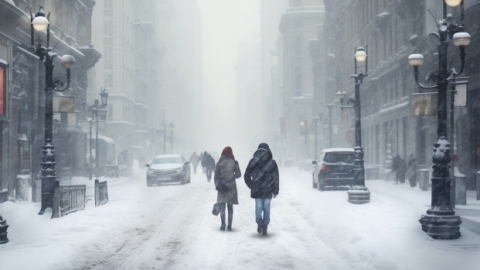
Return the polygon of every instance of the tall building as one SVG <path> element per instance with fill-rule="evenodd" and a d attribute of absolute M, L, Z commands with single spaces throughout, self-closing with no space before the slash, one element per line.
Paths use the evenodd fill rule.
<path fill-rule="evenodd" d="M 161 92 L 161 105 L 165 110 L 165 117 L 167 124 L 173 123 L 175 129 L 173 133 L 167 129 L 168 137 L 173 134 L 173 138 L 167 138 L 169 144 L 172 143 L 174 152 L 189 156 L 194 149 L 199 149 L 200 145 L 196 145 L 202 129 L 201 124 L 203 108 L 202 81 L 202 29 L 199 5 L 196 0 L 162 0 L 164 7 L 170 7 L 169 16 L 163 20 L 162 45 L 164 52 L 161 65 L 163 84 Z"/>
<path fill-rule="evenodd" d="M 126 1 L 100 0 L 93 18 L 95 24 L 101 26 L 93 32 L 94 40 L 104 55 L 96 72 L 96 89 L 103 87 L 110 93 L 108 109 L 106 134 L 115 141 L 117 153 L 126 150 L 136 159 L 144 158 L 147 160 L 158 154 L 185 151 L 194 136 L 191 132 L 197 124 L 201 91 L 201 28 L 199 11 L 196 0 Z M 98 93 L 97 91 L 90 94 L 90 104 L 94 100 Z"/>
<path fill-rule="evenodd" d="M 161 87 L 159 65 L 160 50 L 158 40 L 157 1 L 125 1 L 99 0 L 93 14 L 93 24 L 99 26 L 93 30 L 93 40 L 103 55 L 95 74 L 95 90 L 89 93 L 88 104 L 92 104 L 97 97 L 101 88 L 105 88 L 109 94 L 107 109 L 106 135 L 114 139 L 117 153 L 127 150 L 134 158 L 149 158 L 154 154 L 150 152 L 152 141 L 157 143 L 154 123 L 151 113 L 153 107 L 158 106 L 155 101 Z"/>
<path fill-rule="evenodd" d="M 437 40 L 428 34 L 437 31 L 437 23 L 432 17 L 443 18 L 442 9 L 443 1 L 425 0 L 394 1 L 390 0 L 351 1 L 325 0 L 325 63 L 330 68 L 325 70 L 325 86 L 326 91 L 325 99 L 329 102 L 336 102 L 335 111 L 339 113 L 338 104 L 335 100 L 335 92 L 346 91 L 349 97 L 353 97 L 354 83 L 349 77 L 354 71 L 354 47 L 368 45 L 368 75 L 361 87 L 362 141 L 365 152 L 365 166 L 388 167 L 390 153 L 407 159 L 410 154 L 414 154 L 420 168 L 429 168 L 431 164 L 431 153 L 433 145 L 437 138 L 437 116 L 413 116 L 410 94 L 426 92 L 415 84 L 412 68 L 407 61 L 408 55 L 412 53 L 422 53 L 425 58 L 425 64 L 420 67 L 421 78 L 438 68 Z M 467 108 L 456 108 L 456 136 L 448 139 L 457 150 L 458 161 L 457 165 L 461 173 L 467 175 L 469 186 L 473 186 L 476 171 L 480 169 L 479 138 L 478 120 L 480 116 L 478 106 L 478 70 L 477 65 L 479 57 L 478 42 L 478 30 L 475 17 L 480 13 L 480 1 L 464 1 L 466 10 L 466 29 L 472 36 L 472 43 L 466 48 L 467 54 L 465 70 L 462 75 L 469 76 L 468 103 Z M 345 139 L 347 130 L 353 126 L 353 120 L 348 123 L 343 122 L 340 135 L 334 143 L 338 146 L 352 146 Z M 449 63 L 459 67 L 458 49 L 452 43 L 449 48 Z M 447 13 L 452 13 L 454 17 L 459 15 L 459 8 L 449 8 Z"/>
<path fill-rule="evenodd" d="M 276 153 L 283 153 L 283 143 L 281 131 L 280 119 L 283 115 L 281 103 L 282 101 L 280 94 L 281 80 L 281 72 L 279 62 L 280 55 L 277 45 L 280 34 L 278 28 L 282 15 L 288 6 L 288 0 L 261 0 L 260 27 L 260 50 L 261 86 L 260 91 L 263 104 L 265 118 L 263 122 L 268 123 L 264 127 L 267 135 L 271 143 L 270 147 L 275 148 Z"/>
<path fill-rule="evenodd" d="M 313 0 L 307 1 L 291 0 L 288 7 L 282 17 L 279 25 L 279 29 L 281 33 L 282 63 L 282 82 L 283 115 L 286 121 L 285 150 L 286 159 L 293 160 L 312 159 L 314 154 L 311 145 L 312 137 L 312 117 L 316 117 L 316 112 L 313 111 L 314 101 L 314 78 L 312 70 L 312 62 L 309 52 L 309 46 L 310 40 L 317 38 L 319 35 L 317 28 L 323 23 L 323 16 L 324 12 L 323 1 L 319 0 L 315 1 Z"/>
<path fill-rule="evenodd" d="M 54 116 L 53 133 L 53 143 L 55 147 L 57 159 L 56 170 L 58 179 L 84 174 L 84 160 L 85 154 L 84 137 L 75 119 L 83 113 L 83 105 L 85 101 L 85 94 L 89 88 L 89 71 L 101 56 L 93 47 L 91 37 L 91 19 L 95 1 L 91 0 L 68 1 L 46 0 L 23 1 L 19 0 L 1 0 L 0 8 L 0 130 L 0 201 L 4 201 L 9 196 L 13 196 L 20 175 L 35 179 L 34 187 L 40 188 L 40 177 L 42 148 L 44 144 L 45 116 L 44 92 L 46 71 L 43 64 L 32 50 L 30 36 L 30 11 L 35 15 L 41 5 L 49 17 L 50 27 L 50 48 L 60 56 L 67 54 L 74 56 L 77 63 L 72 70 L 70 88 L 61 94 L 75 98 L 75 112 L 61 117 L 57 112 Z M 53 77 L 66 83 L 65 71 L 55 57 Z M 39 44 L 46 46 L 45 33 L 35 32 L 34 46 Z M 34 200 L 39 199 L 34 191 Z"/>

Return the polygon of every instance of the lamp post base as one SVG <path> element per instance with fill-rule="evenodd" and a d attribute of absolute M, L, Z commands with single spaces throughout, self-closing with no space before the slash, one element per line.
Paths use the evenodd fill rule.
<path fill-rule="evenodd" d="M 453 214 L 440 214 L 433 211 L 429 210 L 426 215 L 422 215 L 421 219 L 418 221 L 421 223 L 422 229 L 425 232 L 431 237 L 435 239 L 442 239 L 444 240 L 457 239 L 461 236 L 460 229 L 460 225 L 462 221 L 460 217 Z"/>
<path fill-rule="evenodd" d="M 0 218 L 0 244 L 4 244 L 10 241 L 8 240 L 7 235 L 7 230 L 9 226 L 8 224 L 7 226 L 6 220 L 3 219 L 1 215 Z"/>
<path fill-rule="evenodd" d="M 362 204 L 369 203 L 370 201 L 370 191 L 364 186 L 354 186 L 347 192 L 348 194 L 348 201 L 353 204 Z"/>

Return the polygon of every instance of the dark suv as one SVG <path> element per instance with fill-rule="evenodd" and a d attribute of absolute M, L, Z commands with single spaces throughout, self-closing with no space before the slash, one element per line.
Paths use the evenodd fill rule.
<path fill-rule="evenodd" d="M 354 177 L 353 168 L 355 151 L 351 148 L 331 148 L 329 149 L 324 149 L 321 153 L 318 160 L 312 162 L 315 166 L 312 176 L 313 188 L 317 188 L 321 191 L 324 191 L 326 186 L 352 186 Z"/>

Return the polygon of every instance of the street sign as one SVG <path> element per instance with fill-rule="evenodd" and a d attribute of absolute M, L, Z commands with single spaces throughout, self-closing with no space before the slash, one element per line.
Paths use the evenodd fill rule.
<path fill-rule="evenodd" d="M 56 113 L 62 112 L 65 113 L 74 113 L 75 111 L 75 98 L 72 96 L 54 96 L 53 99 L 53 111 Z"/>
<path fill-rule="evenodd" d="M 433 116 L 437 115 L 438 111 L 438 93 L 434 92 L 430 92 L 432 93 L 415 93 L 411 95 L 411 104 L 412 114 L 416 116 Z"/>

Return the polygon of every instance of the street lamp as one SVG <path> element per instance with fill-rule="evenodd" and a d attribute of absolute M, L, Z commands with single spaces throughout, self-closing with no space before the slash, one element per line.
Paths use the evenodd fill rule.
<path fill-rule="evenodd" d="M 97 179 L 99 176 L 99 159 L 98 136 L 99 130 L 98 125 L 98 121 L 100 116 L 106 116 L 106 111 L 105 107 L 107 106 L 108 100 L 108 93 L 104 87 L 99 94 L 101 100 L 95 99 L 94 104 L 89 108 L 92 112 L 92 119 L 94 119 L 96 123 L 96 127 L 95 150 L 95 175 Z M 90 132 L 90 163 L 92 159 L 91 134 L 91 129 Z M 89 175 L 89 179 L 92 180 L 92 170 L 90 170 Z M 90 121 L 90 130 L 92 127 L 92 121 Z"/>
<path fill-rule="evenodd" d="M 331 149 L 333 144 L 332 139 L 332 110 L 334 105 L 332 104 L 328 104 L 327 106 L 329 113 L 329 146 Z"/>
<path fill-rule="evenodd" d="M 170 143 L 171 149 L 170 153 L 173 154 L 173 140 L 175 128 L 175 126 L 173 122 L 171 122 L 170 125 Z"/>
<path fill-rule="evenodd" d="M 415 82 L 423 89 L 438 88 L 438 118 L 437 135 L 438 139 L 434 145 L 432 158 L 433 166 L 433 170 L 431 178 L 432 190 L 431 208 L 427 211 L 427 215 L 422 215 L 420 222 L 422 226 L 422 230 L 435 239 L 456 239 L 461 236 L 460 229 L 461 220 L 459 216 L 456 216 L 451 206 L 450 187 L 451 176 L 449 171 L 451 158 L 450 144 L 447 139 L 447 115 L 448 111 L 447 100 L 447 93 L 448 85 L 455 81 L 455 77 L 463 72 L 465 61 L 465 46 L 469 45 L 471 37 L 468 33 L 463 32 L 464 18 L 464 3 L 460 0 L 446 0 L 443 4 L 443 17 L 445 18 L 438 23 L 438 33 L 432 33 L 439 39 L 438 50 L 438 58 L 439 68 L 437 72 L 432 74 L 427 77 L 428 81 L 433 81 L 438 84 L 431 86 L 425 86 L 418 82 L 418 67 L 423 64 L 423 56 L 420 54 L 411 54 L 408 58 L 408 63 L 414 67 L 414 72 Z M 448 70 L 447 56 L 450 39 L 459 49 L 460 53 L 461 67 L 459 73 L 453 68 Z M 447 5 L 454 7 L 461 4 L 461 15 L 460 21 L 456 22 L 451 15 L 446 14 Z"/>
<path fill-rule="evenodd" d="M 67 83 L 65 88 L 59 89 L 56 87 L 62 85 L 61 81 L 53 78 L 54 60 L 58 56 L 50 47 L 50 23 L 41 6 L 34 18 L 31 12 L 31 45 L 34 52 L 44 64 L 46 70 L 45 79 L 45 144 L 42 148 L 41 170 L 42 192 L 42 197 L 41 208 L 38 214 L 43 215 L 46 208 L 53 208 L 53 195 L 55 187 L 59 185 L 56 179 L 56 173 L 55 164 L 56 166 L 55 151 L 52 140 L 53 118 L 53 92 L 61 92 L 69 89 L 70 84 L 71 70 L 75 64 L 75 58 L 70 55 L 64 55 L 61 59 L 61 65 L 66 69 Z M 35 30 L 41 32 L 46 30 L 47 40 L 45 48 L 39 43 L 35 49 L 34 45 L 35 35 Z"/>
<path fill-rule="evenodd" d="M 308 158 L 308 145 L 307 140 L 308 128 L 308 124 L 306 119 L 305 121 L 301 121 L 300 124 L 302 131 L 301 129 L 301 133 L 303 133 L 305 142 L 305 150 L 306 158 Z"/>
<path fill-rule="evenodd" d="M 343 104 L 346 97 L 346 93 L 342 91 L 337 92 L 337 96 L 340 100 L 341 108 L 351 108 L 355 109 L 356 120 L 355 123 L 355 145 L 354 149 L 355 153 L 355 158 L 353 172 L 354 170 L 354 182 L 348 193 L 348 202 L 355 204 L 362 204 L 370 202 L 370 191 L 366 188 L 365 183 L 364 154 L 361 139 L 361 109 L 360 90 L 360 86 L 363 82 L 364 78 L 368 76 L 368 62 L 366 50 L 362 47 L 355 48 L 354 61 L 355 74 L 350 77 L 355 79 L 355 99 L 350 99 L 346 102 L 350 105 L 345 107 Z M 365 62 L 365 74 L 361 72 L 359 74 L 357 64 Z"/>
<path fill-rule="evenodd" d="M 315 125 L 315 155 L 314 160 L 317 160 L 318 156 L 318 122 L 320 119 L 320 117 L 316 116 L 311 118 L 314 121 Z"/>

